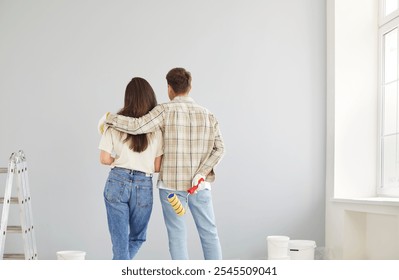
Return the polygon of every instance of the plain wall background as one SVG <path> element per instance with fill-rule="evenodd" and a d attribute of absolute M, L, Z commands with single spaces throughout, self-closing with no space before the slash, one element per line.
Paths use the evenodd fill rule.
<path fill-rule="evenodd" d="M 89 259 L 110 259 L 112 255 L 102 194 L 109 167 L 99 165 L 97 121 L 107 111 L 115 112 L 122 106 L 125 87 L 133 76 L 142 76 L 152 84 L 160 102 L 167 102 L 165 74 L 173 67 L 186 67 L 193 75 L 193 89 L 190 94 L 197 102 L 211 110 L 218 118 L 226 146 L 226 155 L 216 169 L 216 181 L 213 186 L 214 207 L 225 259 L 265 259 L 267 254 L 266 236 L 271 235 L 287 235 L 294 239 L 311 239 L 324 247 L 325 197 L 325 113 L 326 87 L 325 0 L 185 1 L 181 0 L 159 1 L 102 1 L 0 0 L 0 166 L 6 166 L 11 152 L 23 149 L 27 154 L 39 259 L 55 259 L 57 250 L 85 250 Z M 169 259 L 167 240 L 157 190 L 154 190 L 154 207 L 147 238 L 137 258 L 142 259 Z M 202 259 L 202 252 L 194 225 L 190 222 L 189 250 L 192 259 Z"/>

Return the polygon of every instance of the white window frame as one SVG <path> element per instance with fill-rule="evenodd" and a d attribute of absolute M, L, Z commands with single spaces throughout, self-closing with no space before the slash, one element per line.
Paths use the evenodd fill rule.
<path fill-rule="evenodd" d="M 387 197 L 399 197 L 399 187 L 387 187 L 383 185 L 383 173 L 382 175 L 383 167 L 383 150 L 382 146 L 383 138 L 383 130 L 384 102 L 383 98 L 384 78 L 384 35 L 397 28 L 399 29 L 399 6 L 397 10 L 386 16 L 384 16 L 385 6 L 385 0 L 380 0 L 380 12 L 379 23 L 380 23 L 378 35 L 379 37 L 379 54 L 378 58 L 379 62 L 378 102 L 379 112 L 379 132 L 378 141 L 379 145 L 378 150 L 378 180 L 377 195 Z M 399 74 L 399 42 L 398 44 L 398 76 Z M 398 39 L 399 37 L 399 31 L 398 33 Z"/>
<path fill-rule="evenodd" d="M 399 2 L 398 5 L 398 9 L 395 11 L 385 16 L 385 6 L 386 0 L 379 0 L 379 25 L 381 26 L 387 23 L 393 19 L 399 16 Z"/>

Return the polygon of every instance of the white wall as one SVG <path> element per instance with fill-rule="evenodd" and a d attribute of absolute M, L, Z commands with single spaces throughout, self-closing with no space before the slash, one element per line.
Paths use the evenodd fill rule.
<path fill-rule="evenodd" d="M 316 0 L 188 1 L 179 0 L 161 1 L 97 1 L 5 0 L 0 2 L 0 122 L 1 132 L 0 165 L 6 165 L 10 153 L 19 149 L 25 150 L 30 168 L 31 188 L 40 259 L 53 259 L 57 250 L 76 249 L 87 251 L 87 259 L 111 259 L 111 250 L 102 192 L 108 169 L 98 163 L 98 136 L 96 128 L 98 119 L 106 111 L 116 111 L 122 106 L 125 86 L 133 76 L 142 76 L 152 84 L 161 103 L 167 101 L 165 74 L 174 66 L 186 67 L 193 75 L 192 97 L 213 112 L 219 120 L 227 151 L 226 155 L 216 170 L 217 177 L 213 190 L 215 211 L 225 259 L 261 259 L 266 257 L 266 235 L 286 234 L 293 239 L 311 239 L 324 246 L 325 148 L 325 1 Z M 153 213 L 146 242 L 138 255 L 139 259 L 169 259 L 167 241 L 157 192 L 155 192 Z M 192 259 L 202 259 L 202 254 L 195 229 L 191 221 L 189 249 Z"/>

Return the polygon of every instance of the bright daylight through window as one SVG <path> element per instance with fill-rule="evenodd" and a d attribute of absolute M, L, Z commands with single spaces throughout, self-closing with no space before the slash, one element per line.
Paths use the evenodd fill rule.
<path fill-rule="evenodd" d="M 380 44 L 380 91 L 380 142 L 380 158 L 379 183 L 378 194 L 381 196 L 392 196 L 399 197 L 399 107 L 398 84 L 398 63 L 399 13 L 399 0 L 381 0 L 380 7 L 381 10 L 380 15 L 379 38 Z"/>

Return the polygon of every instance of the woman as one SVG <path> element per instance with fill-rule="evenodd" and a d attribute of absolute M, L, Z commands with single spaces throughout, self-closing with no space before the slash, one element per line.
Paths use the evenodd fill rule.
<path fill-rule="evenodd" d="M 152 176 L 153 172 L 159 172 L 162 158 L 162 135 L 160 131 L 148 134 L 132 135 L 120 132 L 106 127 L 99 144 L 101 164 L 110 165 L 111 169 L 104 190 L 104 195 L 109 229 L 112 243 L 113 259 L 124 260 L 133 259 L 146 238 L 146 232 L 152 209 L 153 199 L 153 185 Z M 146 114 L 157 105 L 155 94 L 149 83 L 144 78 L 134 77 L 126 87 L 124 106 L 117 114 L 132 117 L 140 117 Z"/>

